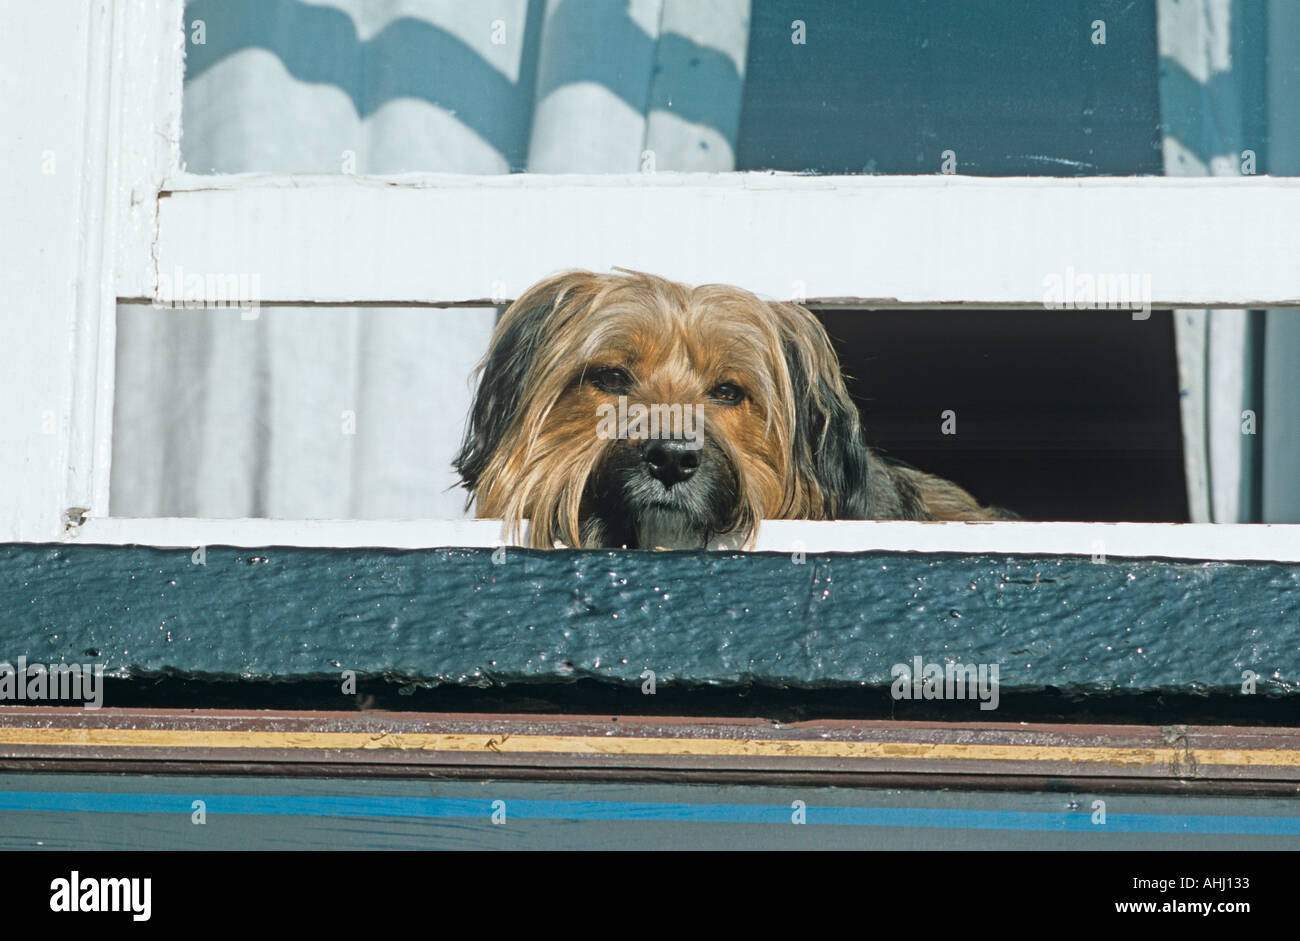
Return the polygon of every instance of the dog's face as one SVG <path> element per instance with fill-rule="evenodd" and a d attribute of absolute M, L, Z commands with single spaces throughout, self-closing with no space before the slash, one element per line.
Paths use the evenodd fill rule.
<path fill-rule="evenodd" d="M 456 468 L 476 500 L 479 515 L 504 518 L 516 534 L 523 519 L 531 519 L 531 544 L 644 548 L 703 548 L 721 534 L 749 535 L 762 518 L 821 519 L 870 515 L 868 455 L 834 355 L 822 327 L 810 313 L 794 305 L 765 303 L 746 291 L 715 284 L 694 288 L 646 275 L 573 272 L 537 284 L 506 311 L 496 328 Z"/>

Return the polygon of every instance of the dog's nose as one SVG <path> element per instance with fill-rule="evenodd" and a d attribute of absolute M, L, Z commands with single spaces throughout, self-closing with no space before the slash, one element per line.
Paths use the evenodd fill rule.
<path fill-rule="evenodd" d="M 647 442 L 642 449 L 642 454 L 651 475 L 662 482 L 666 487 L 670 487 L 693 476 L 700 465 L 699 446 L 680 439 L 654 439 Z"/>

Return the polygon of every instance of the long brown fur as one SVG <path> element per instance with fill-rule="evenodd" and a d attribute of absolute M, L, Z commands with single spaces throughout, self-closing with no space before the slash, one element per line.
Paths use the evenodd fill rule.
<path fill-rule="evenodd" d="M 734 488 L 728 517 L 719 530 L 752 537 L 761 519 L 1007 519 L 1005 512 L 982 507 L 968 493 L 945 480 L 885 462 L 863 444 L 857 411 L 845 388 L 837 358 L 819 321 L 799 305 L 765 302 L 745 290 L 723 285 L 688 286 L 642 273 L 599 274 L 575 270 L 537 283 L 503 313 L 480 371 L 482 380 L 456 466 L 482 517 L 502 518 L 515 540 L 528 519 L 532 547 L 610 545 L 609 525 L 595 518 L 590 483 L 618 443 L 596 437 L 595 410 L 612 397 L 587 381 L 591 371 L 614 366 L 637 375 L 637 402 L 703 404 L 705 433 L 724 457 Z M 708 397 L 720 382 L 737 384 L 747 393 L 741 405 L 717 404 Z"/>

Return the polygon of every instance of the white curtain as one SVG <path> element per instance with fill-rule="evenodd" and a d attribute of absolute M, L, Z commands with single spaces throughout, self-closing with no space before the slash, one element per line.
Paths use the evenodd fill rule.
<path fill-rule="evenodd" d="M 1300 315 L 1292 311 L 1182 310 L 1174 312 L 1190 514 L 1194 522 L 1300 522 L 1300 490 L 1295 483 L 1300 461 Z M 1290 0 L 1156 0 L 1165 170 L 1170 176 L 1237 175 L 1244 173 L 1300 174 L 1300 70 L 1300 16 Z"/>
<path fill-rule="evenodd" d="M 192 172 L 612 172 L 733 169 L 749 29 L 749 0 L 481 0 L 190 0 L 185 17 L 189 39 L 181 153 Z M 450 468 L 470 403 L 472 369 L 486 348 L 496 312 L 482 309 L 263 307 L 255 321 L 225 310 L 164 310 L 128 305 L 119 312 L 118 367 L 111 511 L 114 515 L 303 518 L 452 518 L 464 515 L 465 499 Z"/>

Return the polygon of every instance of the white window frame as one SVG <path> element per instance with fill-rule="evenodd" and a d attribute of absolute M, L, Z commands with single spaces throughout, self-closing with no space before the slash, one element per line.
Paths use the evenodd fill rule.
<path fill-rule="evenodd" d="M 72 19 L 86 32 L 83 175 L 71 183 L 83 209 L 81 254 L 68 262 L 78 287 L 68 333 L 67 419 L 61 427 L 62 454 L 34 496 L 9 487 L 0 498 L 0 540 L 154 545 L 479 546 L 499 546 L 503 531 L 495 521 L 351 521 L 129 519 L 108 517 L 118 302 L 153 302 L 162 272 L 258 274 L 261 303 L 465 306 L 500 302 L 559 269 L 631 267 L 687 282 L 733 282 L 763 295 L 830 307 L 1043 309 L 1045 277 L 1068 272 L 1150 274 L 1153 308 L 1300 308 L 1300 178 L 1031 178 L 806 176 L 764 173 L 567 176 L 411 174 L 389 177 L 280 174 L 196 176 L 181 170 L 179 142 L 184 49 L 183 0 L 56 0 L 0 13 L 0 24 L 11 30 Z M 1300 562 L 1300 525 L 1227 524 L 959 523 L 770 521 L 761 526 L 757 550 L 981 552 Z M 66 299 L 38 285 L 31 297 L 66 310 Z M 26 405 L 37 410 L 47 390 L 33 390 Z"/>

